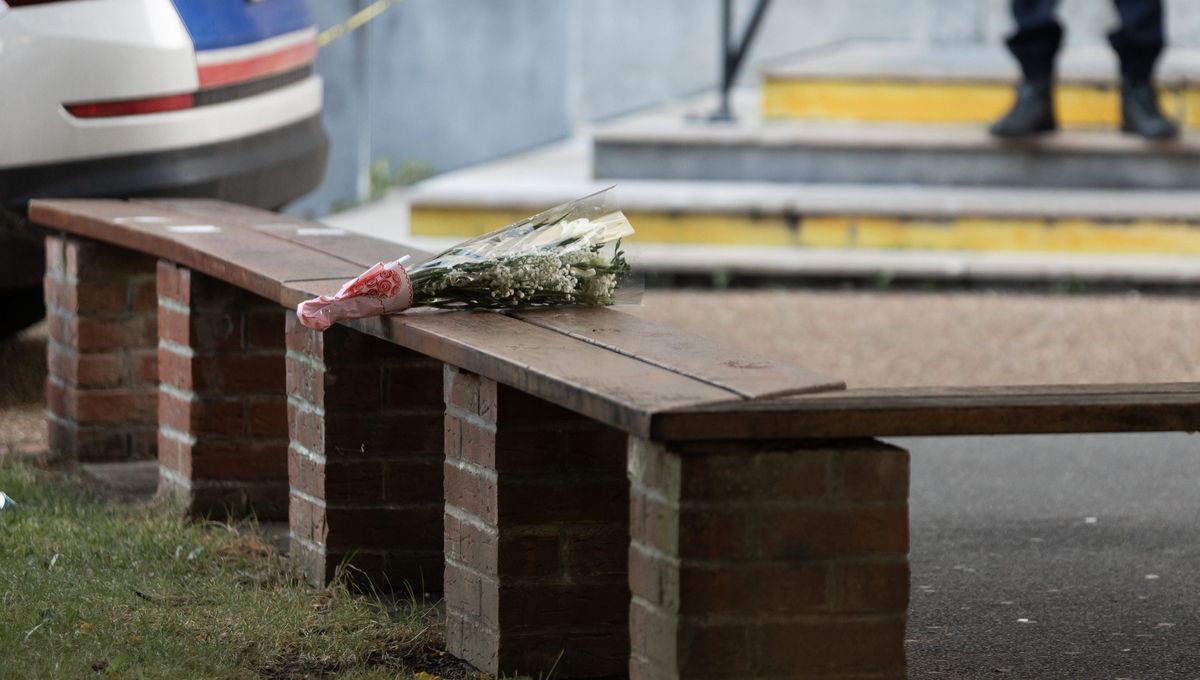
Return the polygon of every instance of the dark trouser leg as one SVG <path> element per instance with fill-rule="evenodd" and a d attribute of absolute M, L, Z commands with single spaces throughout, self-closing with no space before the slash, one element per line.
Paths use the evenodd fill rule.
<path fill-rule="evenodd" d="M 1057 0 L 1013 0 L 1012 9 L 1017 25 L 1017 29 L 1007 42 L 1009 49 L 1020 64 L 1025 79 L 1029 81 L 1047 80 L 1053 75 L 1055 58 L 1063 38 L 1063 29 L 1056 17 Z M 1127 0 L 1125 4 L 1136 4 Z"/>
<path fill-rule="evenodd" d="M 1164 25 L 1164 13 L 1161 0 L 1114 0 L 1121 18 L 1121 27 L 1109 35 L 1110 42 L 1120 58 L 1122 78 L 1132 82 L 1146 81 L 1150 79 L 1159 56 L 1165 46 Z"/>

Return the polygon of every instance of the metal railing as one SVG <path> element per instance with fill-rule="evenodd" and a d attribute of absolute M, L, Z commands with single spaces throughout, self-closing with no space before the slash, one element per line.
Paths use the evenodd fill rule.
<path fill-rule="evenodd" d="M 741 36 L 734 43 L 734 0 L 722 0 L 721 38 L 722 76 L 719 107 L 710 115 L 710 120 L 730 122 L 735 119 L 731 104 L 731 91 L 736 81 L 753 41 L 759 30 L 771 0 L 758 0 Z"/>

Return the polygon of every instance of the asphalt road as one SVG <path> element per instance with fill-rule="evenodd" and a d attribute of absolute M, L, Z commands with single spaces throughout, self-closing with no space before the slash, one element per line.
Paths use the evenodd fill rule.
<path fill-rule="evenodd" d="M 911 678 L 1200 678 L 1200 437 L 1186 434 L 1152 435 L 1130 435 L 912 439 L 894 440 L 912 452 L 912 598 L 907 644 Z"/>

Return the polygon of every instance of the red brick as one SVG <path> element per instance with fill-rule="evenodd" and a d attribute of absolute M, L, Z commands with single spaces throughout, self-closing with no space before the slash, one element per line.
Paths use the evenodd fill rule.
<path fill-rule="evenodd" d="M 905 625 L 902 615 L 891 621 L 831 621 L 824 623 L 762 624 L 757 651 L 757 664 L 764 674 L 794 673 L 802 670 L 810 674 L 829 673 L 843 673 L 902 672 L 905 666 L 904 641 Z"/>
<path fill-rule="evenodd" d="M 460 420 L 457 426 L 461 436 L 458 454 L 463 460 L 483 467 L 492 468 L 496 466 L 497 456 L 497 433 L 489 428 L 485 428 L 481 424 L 465 420 Z"/>
<path fill-rule="evenodd" d="M 906 611 L 909 603 L 910 581 L 910 569 L 906 559 L 890 562 L 850 563 L 837 563 L 832 567 L 833 579 L 834 606 L 838 611 L 860 613 L 876 612 L 901 613 Z"/>
<path fill-rule="evenodd" d="M 288 411 L 286 399 L 281 399 L 262 401 L 253 401 L 249 403 L 249 434 L 257 437 L 280 438 L 286 438 L 288 431 Z"/>
<path fill-rule="evenodd" d="M 623 581 L 618 583 L 584 584 L 577 583 L 565 584 L 536 583 L 525 585 L 506 586 L 502 582 L 499 588 L 501 627 L 527 628 L 540 627 L 555 628 L 582 627 L 594 629 L 605 624 L 623 624 L 629 617 L 627 586 Z"/>
<path fill-rule="evenodd" d="M 420 414 L 394 413 L 373 413 L 368 412 L 327 414 L 325 418 L 325 449 L 328 456 L 367 456 L 427 454 L 441 459 L 444 439 L 442 414 L 435 412 Z"/>
<path fill-rule="evenodd" d="M 129 308 L 136 313 L 154 312 L 158 305 L 156 276 L 152 274 L 147 274 L 129 278 L 128 283 L 128 294 Z"/>
<path fill-rule="evenodd" d="M 567 435 L 567 450 L 566 463 L 568 468 L 579 471 L 594 470 L 624 470 L 626 466 L 628 443 L 628 437 L 623 431 L 608 427 L 582 431 L 570 431 Z"/>
<path fill-rule="evenodd" d="M 579 421 L 581 417 L 570 410 L 504 385 L 497 385 L 496 401 L 497 406 L 496 417 L 497 423 L 504 428 L 529 428 L 538 429 L 557 423 L 574 423 Z M 485 388 L 481 388 L 480 407 L 482 412 L 484 404 Z M 492 385 L 496 385 L 494 381 L 486 381 Z"/>
<path fill-rule="evenodd" d="M 51 278 L 46 280 L 45 291 L 45 300 L 48 305 L 67 311 L 89 315 L 110 315 L 128 310 L 126 282 L 120 278 L 103 281 L 73 282 Z"/>
<path fill-rule="evenodd" d="M 75 397 L 76 409 L 76 418 L 82 422 L 97 423 L 114 423 L 153 422 L 157 401 L 157 394 L 154 390 L 126 388 L 122 389 L 94 390 L 78 391 Z"/>
<path fill-rule="evenodd" d="M 67 275 L 80 281 L 109 280 L 120 275 L 147 273 L 154 269 L 154 259 L 146 255 L 103 243 L 75 238 L 67 238 L 65 248 L 65 262 Z"/>
<path fill-rule="evenodd" d="M 841 471 L 841 492 L 844 497 L 855 500 L 878 501 L 907 501 L 909 490 L 909 452 L 895 448 L 880 448 L 861 451 L 849 451 L 835 455 L 835 460 Z"/>
<path fill-rule="evenodd" d="M 184 346 L 190 346 L 191 341 L 190 322 L 190 314 L 164 306 L 159 306 L 157 310 L 157 326 L 160 339 L 169 341 Z"/>
<path fill-rule="evenodd" d="M 742 615 L 751 618 L 769 613 L 788 614 L 819 611 L 827 608 L 827 566 L 820 563 L 806 563 L 791 565 L 743 566 L 732 564 L 725 566 L 690 566 L 685 563 L 678 573 L 680 591 L 679 598 L 680 612 L 686 615 L 702 616 L 713 615 Z"/>
<path fill-rule="evenodd" d="M 481 578 L 476 574 L 454 565 L 447 565 L 445 572 L 445 594 L 448 603 L 453 602 L 457 613 L 461 613 L 476 619 L 482 616 L 482 595 L 483 583 Z"/>
<path fill-rule="evenodd" d="M 319 455 L 325 455 L 326 451 L 325 438 L 325 419 L 319 415 L 310 411 L 299 410 L 294 405 L 288 404 L 288 429 L 289 437 L 292 441 L 297 442 L 307 449 Z"/>
<path fill-rule="evenodd" d="M 449 561 L 455 561 L 468 565 L 476 571 L 494 576 L 497 574 L 499 554 L 497 533 L 486 531 L 469 522 L 462 522 L 447 513 L 444 517 L 445 559 Z"/>
<path fill-rule="evenodd" d="M 227 351 L 232 352 L 243 349 L 242 336 L 242 316 L 235 311 L 215 310 L 202 310 L 193 305 L 191 312 L 191 345 L 199 354 L 209 354 Z M 200 295 L 193 291 L 193 299 L 197 302 L 201 300 Z"/>
<path fill-rule="evenodd" d="M 199 437 L 201 435 L 215 435 L 238 436 L 246 433 L 245 406 L 241 401 L 185 401 L 160 392 L 158 402 L 159 422 L 172 429 Z"/>
<path fill-rule="evenodd" d="M 75 324 L 76 315 L 68 312 L 63 312 L 50 308 L 47 312 L 47 331 L 50 339 L 62 344 L 76 349 Z"/>
<path fill-rule="evenodd" d="M 345 508 L 327 507 L 326 512 L 326 522 L 329 529 L 324 543 L 331 548 L 370 549 L 385 549 L 395 545 L 397 536 L 405 536 L 408 543 L 422 545 L 438 545 L 442 537 L 442 509 L 440 505 L 427 507 L 387 508 Z"/>
<path fill-rule="evenodd" d="M 744 454 L 710 455 L 689 462 L 685 469 L 682 479 L 684 497 L 689 500 L 795 500 L 825 497 L 828 487 L 828 456 L 825 452 L 797 451 Z"/>
<path fill-rule="evenodd" d="M 156 369 L 159 380 L 162 384 L 181 391 L 191 392 L 194 386 L 193 375 L 193 359 L 178 353 L 174 348 L 163 346 L 158 350 L 156 360 Z"/>
<path fill-rule="evenodd" d="M 285 348 L 309 357 L 319 358 L 324 356 L 324 337 L 322 333 L 313 330 L 301 324 L 294 314 L 287 314 L 284 319 L 285 325 Z M 331 327 L 330 331 L 335 330 Z"/>
<path fill-rule="evenodd" d="M 569 572 L 577 577 L 585 577 L 626 574 L 628 569 L 628 558 L 629 536 L 628 531 L 622 527 L 604 530 L 587 530 L 565 536 Z"/>
<path fill-rule="evenodd" d="M 154 347 L 157 343 L 157 330 L 156 319 L 149 315 L 117 319 L 75 318 L 72 326 L 71 337 L 75 338 L 77 348 L 82 352 L 139 347 Z"/>
<path fill-rule="evenodd" d="M 340 368 L 327 369 L 324 376 L 325 400 L 325 409 L 327 413 L 357 413 L 380 410 L 383 404 L 382 389 L 382 376 L 377 368 Z"/>
<path fill-rule="evenodd" d="M 156 271 L 157 279 L 157 295 L 185 306 L 190 305 L 191 273 L 188 269 L 163 261 L 159 261 Z"/>
<path fill-rule="evenodd" d="M 113 388 L 121 385 L 124 374 L 122 356 L 117 353 L 96 353 L 78 354 L 70 348 L 53 341 L 48 346 L 48 372 L 68 384 L 88 388 Z"/>
<path fill-rule="evenodd" d="M 429 363 L 388 368 L 384 370 L 383 382 L 386 395 L 385 404 L 394 407 L 404 407 L 414 404 L 441 404 L 443 400 L 443 370 L 440 364 L 429 362 Z"/>
<path fill-rule="evenodd" d="M 444 454 L 447 458 L 463 460 L 462 451 L 462 431 L 460 419 L 452 415 L 448 414 L 444 416 Z"/>
<path fill-rule="evenodd" d="M 224 482 L 260 482 L 285 479 L 287 474 L 287 460 L 286 443 L 268 443 L 242 440 L 224 441 L 212 439 L 201 439 L 191 449 L 191 476 L 193 480 L 216 480 Z"/>
<path fill-rule="evenodd" d="M 287 395 L 300 399 L 314 406 L 324 408 L 324 372 L 305 362 L 301 361 L 289 356 L 286 360 L 286 385 Z"/>
<path fill-rule="evenodd" d="M 520 581 L 543 579 L 552 582 L 562 581 L 565 565 L 561 558 L 560 539 L 554 535 L 534 535 L 509 538 L 501 538 L 497 559 L 497 574 L 505 583 L 511 580 Z"/>
<path fill-rule="evenodd" d="M 45 265 L 47 273 L 55 275 L 60 277 L 65 271 L 65 246 L 64 239 L 56 236 L 47 236 L 45 239 L 44 253 L 45 257 Z"/>
<path fill-rule="evenodd" d="M 325 465 L 297 452 L 293 448 L 289 447 L 287 458 L 288 475 L 289 485 L 293 489 L 317 498 L 325 498 Z"/>
<path fill-rule="evenodd" d="M 289 523 L 292 534 L 309 542 L 324 545 L 327 533 L 326 516 L 325 509 L 304 498 L 291 494 L 289 498 Z"/>
<path fill-rule="evenodd" d="M 682 624 L 679 631 L 678 654 L 678 670 L 680 678 L 743 677 L 752 677 L 751 670 L 756 662 L 752 638 L 750 629 L 736 624 L 699 626 L 692 624 Z"/>
<path fill-rule="evenodd" d="M 253 355 L 231 354 L 216 356 L 198 356 L 192 359 L 195 387 L 197 391 L 214 390 L 226 395 L 234 393 L 266 393 L 277 394 L 281 396 L 285 394 L 286 370 L 283 355 Z"/>
<path fill-rule="evenodd" d="M 537 525 L 551 523 L 611 523 L 622 526 L 628 519 L 629 489 L 627 480 L 622 476 L 597 476 L 581 479 L 556 479 L 520 480 L 512 476 L 504 477 L 502 472 L 499 484 L 503 520 L 514 525 Z"/>
<path fill-rule="evenodd" d="M 549 425 L 542 430 L 513 430 L 498 424 L 494 439 L 494 463 L 486 458 L 481 458 L 481 464 L 494 465 L 501 471 L 520 472 L 551 472 L 564 470 L 567 453 L 567 432 Z M 475 443 L 474 434 L 475 429 L 464 423 L 463 455 L 470 459 L 474 456 L 492 456 L 491 447 Z"/>
<path fill-rule="evenodd" d="M 132 385 L 137 386 L 158 386 L 158 352 L 154 350 L 147 350 L 142 352 L 132 351 L 128 352 L 129 360 L 132 364 Z"/>
<path fill-rule="evenodd" d="M 390 503 L 441 503 L 443 499 L 443 472 L 440 458 L 426 461 L 415 461 L 404 457 L 394 460 L 389 460 L 382 463 L 383 500 Z"/>
<path fill-rule="evenodd" d="M 478 375 L 447 365 L 444 369 L 444 400 L 447 406 L 453 406 L 473 414 L 479 415 L 479 399 L 480 379 Z"/>
<path fill-rule="evenodd" d="M 908 555 L 908 515 L 905 507 L 864 507 L 840 510 L 820 509 L 784 510 L 763 513 L 759 521 L 758 534 L 755 539 L 760 555 L 765 558 L 789 559 L 865 555 Z M 683 517 L 683 526 L 690 527 L 690 517 Z"/>
<path fill-rule="evenodd" d="M 495 485 L 486 479 L 482 479 L 478 473 L 470 469 L 464 469 L 448 463 L 444 467 L 444 497 L 447 505 L 454 506 L 477 517 L 482 521 L 490 525 L 495 525 L 498 520 L 497 505 L 498 499 Z"/>
<path fill-rule="evenodd" d="M 279 309 L 273 311 L 252 313 L 246 314 L 244 318 L 244 338 L 246 346 L 250 348 L 285 348 L 285 310 Z"/>

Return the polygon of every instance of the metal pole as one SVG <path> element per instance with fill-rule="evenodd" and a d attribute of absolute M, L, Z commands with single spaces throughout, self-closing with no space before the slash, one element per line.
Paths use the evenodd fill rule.
<path fill-rule="evenodd" d="M 720 89 L 720 102 L 717 110 L 710 118 L 715 121 L 732 121 L 733 117 L 730 102 L 730 92 L 733 66 L 731 56 L 733 33 L 733 0 L 722 0 L 721 25 L 720 42 L 722 73 Z"/>

